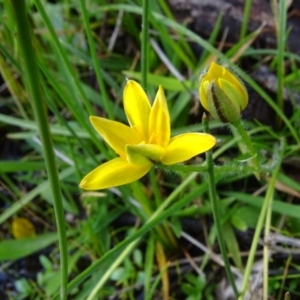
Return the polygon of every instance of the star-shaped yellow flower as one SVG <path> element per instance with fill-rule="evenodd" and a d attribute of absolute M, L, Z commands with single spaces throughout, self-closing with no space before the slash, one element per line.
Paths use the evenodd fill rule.
<path fill-rule="evenodd" d="M 97 167 L 83 178 L 80 184 L 81 188 L 87 190 L 98 190 L 123 185 L 137 180 L 146 174 L 150 169 L 154 163 L 161 162 L 162 164 L 169 165 L 185 161 L 196 155 L 211 149 L 216 144 L 216 140 L 212 135 L 201 133 L 192 133 L 182 134 L 171 138 L 170 122 L 170 118 L 166 100 L 163 89 L 160 85 L 154 102 L 152 106 L 149 101 L 146 94 L 140 85 L 136 81 L 129 80 L 125 87 L 123 96 L 124 100 L 124 108 L 130 126 L 114 121 L 99 117 L 91 116 L 90 120 L 92 124 L 97 131 L 108 144 L 120 156 Z"/>

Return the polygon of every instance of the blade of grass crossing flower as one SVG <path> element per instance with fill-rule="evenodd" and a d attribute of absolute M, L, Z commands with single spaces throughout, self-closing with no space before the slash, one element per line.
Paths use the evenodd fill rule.
<path fill-rule="evenodd" d="M 67 299 L 67 295 L 66 291 L 68 271 L 68 255 L 66 234 L 65 225 L 64 212 L 62 202 L 62 198 L 58 176 L 52 142 L 48 121 L 44 104 L 42 100 L 44 98 L 39 83 L 39 75 L 32 44 L 31 43 L 31 34 L 26 12 L 25 2 L 22 0 L 11 0 L 17 26 L 19 43 L 21 53 L 23 60 L 24 75 L 26 76 L 26 81 L 31 99 L 35 117 L 38 125 L 40 136 L 42 141 L 46 167 L 51 187 L 54 205 L 59 242 L 60 260 L 61 284 L 60 294 L 62 300 Z"/>

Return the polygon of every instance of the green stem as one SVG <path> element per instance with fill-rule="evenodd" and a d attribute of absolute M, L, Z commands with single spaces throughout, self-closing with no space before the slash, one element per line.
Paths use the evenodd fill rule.
<path fill-rule="evenodd" d="M 221 221 L 218 206 L 217 196 L 215 186 L 214 172 L 213 161 L 212 151 L 210 150 L 206 152 L 206 156 L 208 176 L 209 194 L 210 196 L 212 209 L 218 240 L 219 245 L 224 262 L 225 269 L 228 279 L 233 290 L 236 298 L 238 297 L 238 291 L 234 279 L 233 275 L 230 268 L 230 265 L 222 232 Z M 204 131 L 209 134 L 209 127 L 208 120 L 206 116 L 204 116 L 203 121 L 204 127 Z"/>
<path fill-rule="evenodd" d="M 61 282 L 61 288 L 60 292 L 62 300 L 66 299 L 67 297 L 66 291 L 68 270 L 68 258 L 66 234 L 63 204 L 55 158 L 46 109 L 44 98 L 40 84 L 39 71 L 36 64 L 35 55 L 31 41 L 32 41 L 32 35 L 26 13 L 25 0 L 10 0 L 14 11 L 18 34 L 19 44 L 23 62 L 23 66 L 26 83 L 29 93 L 31 102 L 43 147 L 43 152 L 48 176 L 51 188 L 53 200 L 59 242 L 61 273 L 60 284 Z"/>
<path fill-rule="evenodd" d="M 282 158 L 283 154 L 283 150 L 281 150 L 279 161 L 274 171 L 271 179 L 269 182 L 268 187 L 261 211 L 258 220 L 253 238 L 248 258 L 247 263 L 245 270 L 244 275 L 241 292 L 238 300 L 243 300 L 246 292 L 254 260 L 258 243 L 263 226 L 267 211 L 271 204 L 273 196 L 275 183 L 281 166 L 280 162 Z M 282 149 L 285 147 L 281 147 Z"/>
<path fill-rule="evenodd" d="M 142 85 L 145 90 L 147 90 L 147 84 L 148 64 L 148 52 L 149 32 L 148 34 L 149 24 L 148 20 L 149 14 L 149 0 L 143 0 L 143 9 L 142 34 L 141 55 L 141 65 L 142 81 Z"/>
<path fill-rule="evenodd" d="M 242 124 L 241 119 L 240 119 L 232 124 L 237 130 L 242 139 L 250 154 L 250 159 L 249 164 L 255 167 L 257 171 L 257 172 L 254 173 L 256 177 L 259 181 L 260 177 L 260 175 L 259 173 L 260 167 L 257 153 L 253 145 L 249 136 L 244 128 Z"/>
<path fill-rule="evenodd" d="M 228 175 L 241 174 L 241 172 L 245 173 L 257 171 L 257 168 L 253 166 L 243 165 L 236 163 L 229 164 L 231 163 L 221 166 L 217 166 L 213 169 L 216 174 L 220 174 L 225 176 Z M 181 173 L 186 173 L 197 172 L 204 176 L 205 175 L 207 171 L 207 167 L 206 166 L 198 165 L 181 165 L 177 164 L 179 165 L 169 165 L 167 169 L 168 171 L 171 171 Z M 268 172 L 272 170 L 274 166 L 270 165 L 262 165 L 261 168 L 262 172 Z M 157 165 L 157 167 L 162 169 L 166 169 L 163 165 Z"/>

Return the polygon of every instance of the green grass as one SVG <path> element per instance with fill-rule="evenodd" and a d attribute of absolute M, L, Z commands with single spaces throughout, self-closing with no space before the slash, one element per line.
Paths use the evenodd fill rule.
<path fill-rule="evenodd" d="M 253 282 L 249 281 L 254 262 L 262 261 L 260 268 L 264 300 L 268 295 L 280 300 L 288 290 L 292 298 L 299 296 L 298 262 L 293 254 L 278 260 L 262 241 L 272 232 L 289 238 L 291 242 L 278 244 L 278 253 L 297 250 L 300 230 L 299 213 L 300 182 L 298 177 L 300 144 L 299 103 L 295 104 L 292 116 L 286 116 L 283 110 L 283 91 L 286 87 L 290 94 L 299 93 L 299 72 L 296 65 L 300 57 L 286 48 L 287 18 L 284 1 L 280 1 L 276 15 L 278 41 L 276 50 L 255 48 L 253 42 L 261 30 L 250 33 L 246 31 L 252 1 L 246 1 L 245 18 L 239 29 L 240 40 L 221 53 L 216 46 L 223 29 L 221 23 L 224 16 L 220 14 L 210 37 L 203 38 L 177 22 L 165 1 L 96 1 L 58 1 L 54 3 L 38 0 L 24 3 L 24 10 L 18 9 L 19 0 L 0 2 L 0 74 L 3 81 L 0 91 L 0 122 L 1 155 L 0 160 L 0 250 L 1 272 L 12 272 L 14 288 L 10 290 L 5 286 L 1 291 L 10 299 L 109 299 L 137 299 L 214 299 L 218 284 L 227 277 L 219 252 L 220 230 L 223 238 L 234 278 L 240 278 L 243 287 L 237 286 L 239 292 L 245 292 Z M 231 68 L 244 82 L 247 88 L 254 90 L 275 114 L 274 125 L 276 129 L 256 121 L 243 123 L 258 155 L 261 179 L 256 180 L 257 168 L 247 164 L 244 142 L 238 133 L 218 121 L 210 120 L 209 128 L 219 141 L 213 151 L 215 192 L 209 193 L 208 169 L 204 154 L 184 164 L 168 166 L 157 165 L 141 180 L 121 187 L 91 192 L 79 190 L 79 181 L 92 169 L 116 156 L 112 149 L 98 135 L 89 122 L 89 115 L 95 115 L 127 123 L 122 103 L 123 91 L 127 78 L 141 82 L 152 102 L 159 84 L 164 88 L 171 116 L 172 135 L 188 132 L 203 132 L 202 117 L 199 112 L 198 77 L 213 58 Z M 278 80 L 278 91 L 275 96 L 260 84 L 256 83 L 250 74 L 264 60 Z M 22 216 L 34 223 L 36 236 L 16 240 L 12 233 L 12 220 Z M 34 280 L 19 276 L 19 258 L 25 262 L 30 259 L 30 255 L 40 263 Z M 191 42 L 203 47 L 203 53 L 194 53 Z M 218 223 L 213 222 L 213 216 L 219 215 Z M 153 38 L 158 48 L 153 47 Z"/>

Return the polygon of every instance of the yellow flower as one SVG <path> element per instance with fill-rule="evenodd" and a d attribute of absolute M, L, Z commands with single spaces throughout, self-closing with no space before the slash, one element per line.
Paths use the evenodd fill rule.
<path fill-rule="evenodd" d="M 183 134 L 170 138 L 170 118 L 166 100 L 163 89 L 160 85 L 154 102 L 152 107 L 142 87 L 135 81 L 129 80 L 125 87 L 123 96 L 124 100 L 124 108 L 130 126 L 114 121 L 99 117 L 91 116 L 90 120 L 93 126 L 102 137 L 108 144 L 119 156 L 99 166 L 84 177 L 80 184 L 81 188 L 87 190 L 98 190 L 126 184 L 137 180 L 146 174 L 150 170 L 151 166 L 157 162 L 167 165 L 182 162 L 210 149 L 215 145 L 216 141 L 214 137 L 208 134 L 200 133 L 191 133 Z"/>
<path fill-rule="evenodd" d="M 216 119 L 218 119 L 225 123 L 229 122 L 233 123 L 239 119 L 242 110 L 244 110 L 248 103 L 248 94 L 246 89 L 243 84 L 239 79 L 239 78 L 225 68 L 213 62 L 207 72 L 200 77 L 200 87 L 199 89 L 200 101 L 203 107 Z"/>
<path fill-rule="evenodd" d="M 26 238 L 35 236 L 35 228 L 33 224 L 29 219 L 21 217 L 16 217 L 18 218 L 13 219 L 12 224 L 12 233 L 15 238 L 18 239 Z"/>

